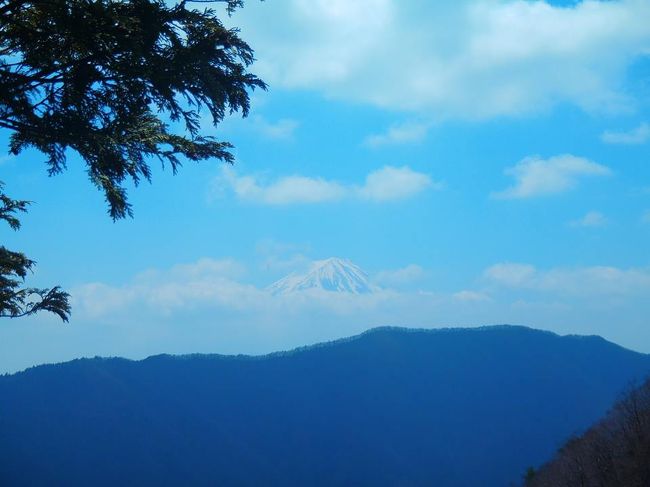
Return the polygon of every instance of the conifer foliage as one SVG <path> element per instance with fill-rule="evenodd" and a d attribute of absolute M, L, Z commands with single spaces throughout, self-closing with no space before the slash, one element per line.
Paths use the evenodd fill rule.
<path fill-rule="evenodd" d="M 3 246 L 0 246 L 0 317 L 10 317 L 14 318 L 30 315 L 40 311 L 48 311 L 56 314 L 64 321 L 68 321 L 70 313 L 69 295 L 57 286 L 51 289 L 29 288 L 22 287 L 23 282 L 35 263 L 22 253 L 9 250 Z M 0 220 L 4 220 L 12 229 L 17 230 L 20 226 L 20 222 L 17 216 L 18 212 L 25 212 L 29 202 L 27 201 L 10 199 L 4 192 L 2 183 L 0 183 Z"/>
<path fill-rule="evenodd" d="M 227 29 L 208 5 L 184 0 L 171 5 L 163 0 L 0 0 L 0 127 L 11 131 L 9 152 L 16 155 L 30 146 L 44 153 L 49 174 L 54 175 L 64 170 L 70 151 L 80 154 L 92 183 L 104 193 L 110 215 L 114 220 L 133 215 L 124 184 L 151 180 L 150 162 L 154 160 L 176 172 L 184 159 L 195 161 L 211 159 L 232 162 L 231 144 L 200 134 L 201 110 L 207 110 L 215 126 L 229 113 L 249 114 L 249 91 L 256 88 L 266 89 L 266 84 L 247 70 L 254 60 L 252 48 L 240 38 L 237 29 Z M 16 282 L 21 281 L 34 263 L 22 255 L 4 249 L 1 276 L 12 291 L 1 295 L 0 308 L 5 315 L 18 316 L 41 309 L 53 311 L 65 318 L 67 307 L 40 308 L 13 302 Z M 16 229 L 15 213 L 25 211 L 27 203 L 12 200 L 3 194 L 3 218 Z M 66 295 L 55 288 L 41 296 L 44 302 L 64 304 Z M 228 13 L 243 5 L 242 0 L 222 0 Z M 169 123 L 185 129 L 171 130 Z"/>

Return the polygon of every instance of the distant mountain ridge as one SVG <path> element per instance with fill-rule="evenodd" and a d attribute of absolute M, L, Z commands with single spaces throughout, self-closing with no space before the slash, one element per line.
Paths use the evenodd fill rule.
<path fill-rule="evenodd" d="M 380 328 L 352 338 L 261 357 L 233 356 L 155 356 L 138 362 L 121 359 L 83 359 L 57 365 L 41 366 L 0 378 L 0 485 L 196 485 L 407 486 L 502 487 L 519 480 L 527 466 L 543 464 L 569 435 L 584 430 L 607 410 L 629 382 L 650 373 L 650 357 L 621 348 L 598 337 L 564 337 L 525 328 L 500 326 L 477 329 L 419 330 Z"/>
<path fill-rule="evenodd" d="M 317 291 L 336 292 L 352 294 L 365 294 L 373 292 L 373 287 L 370 283 L 367 274 L 359 267 L 349 260 L 335 257 L 313 262 L 306 274 L 293 273 L 270 285 L 267 289 L 274 295 L 283 295 L 306 291 Z"/>

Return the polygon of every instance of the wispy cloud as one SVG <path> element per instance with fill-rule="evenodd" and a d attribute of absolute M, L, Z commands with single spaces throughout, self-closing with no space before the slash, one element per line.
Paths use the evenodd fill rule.
<path fill-rule="evenodd" d="M 261 259 L 261 270 L 277 274 L 280 273 L 286 274 L 290 272 L 299 270 L 302 271 L 307 269 L 312 260 L 307 257 L 310 247 L 306 245 L 299 245 L 282 242 L 272 239 L 263 239 L 256 244 L 256 253 Z"/>
<path fill-rule="evenodd" d="M 253 127 L 265 137 L 277 140 L 289 140 L 293 139 L 296 129 L 301 125 L 298 121 L 291 119 L 280 119 L 272 123 L 262 116 L 257 115 L 252 118 Z"/>
<path fill-rule="evenodd" d="M 476 291 L 468 290 L 463 290 L 453 294 L 453 298 L 458 301 L 466 303 L 491 301 L 491 298 L 485 293 Z"/>
<path fill-rule="evenodd" d="M 611 169 L 584 158 L 567 154 L 552 157 L 548 159 L 543 159 L 537 156 L 527 157 L 513 167 L 506 169 L 505 174 L 513 177 L 516 181 L 511 187 L 499 192 L 492 193 L 493 198 L 504 199 L 519 199 L 536 197 L 564 192 L 575 187 L 581 178 L 597 176 L 606 176 L 611 174 Z"/>
<path fill-rule="evenodd" d="M 232 169 L 227 167 L 222 170 L 222 174 L 213 183 L 213 192 L 222 193 L 226 190 L 232 191 L 239 200 L 261 204 L 278 206 L 296 204 L 309 204 L 335 202 L 348 198 L 379 202 L 395 201 L 410 198 L 427 189 L 441 189 L 441 184 L 434 181 L 429 175 L 415 171 L 406 166 L 400 167 L 386 166 L 368 174 L 363 185 L 345 184 L 327 179 L 295 175 L 282 177 L 268 182 L 263 182 L 255 176 L 240 176 Z"/>
<path fill-rule="evenodd" d="M 642 223 L 650 225 L 650 208 L 649 210 L 645 210 L 642 215 L 641 218 Z"/>
<path fill-rule="evenodd" d="M 601 139 L 605 142 L 611 144 L 625 144 L 629 145 L 638 144 L 642 144 L 650 140 L 650 124 L 646 123 L 641 123 L 639 126 L 632 130 L 625 132 L 607 131 L 602 134 Z"/>
<path fill-rule="evenodd" d="M 608 220 L 602 213 L 595 211 L 590 211 L 581 218 L 570 222 L 570 225 L 574 227 L 602 227 L 608 225 Z"/>
<path fill-rule="evenodd" d="M 373 148 L 389 145 L 395 145 L 419 142 L 425 139 L 431 124 L 420 122 L 407 122 L 407 123 L 392 125 L 385 133 L 369 135 L 363 141 L 363 145 Z"/>
<path fill-rule="evenodd" d="M 600 266 L 565 268 L 553 268 L 546 270 L 540 270 L 530 264 L 510 263 L 501 263 L 490 267 L 484 271 L 484 278 L 489 282 L 501 286 L 526 290 L 540 291 L 588 298 L 592 299 L 598 296 L 612 298 L 624 296 L 643 296 L 650 292 L 650 268 L 635 268 L 623 269 L 611 266 Z"/>
<path fill-rule="evenodd" d="M 425 276 L 425 270 L 420 266 L 415 264 L 411 264 L 399 269 L 382 271 L 377 274 L 374 279 L 378 284 L 388 286 L 395 286 L 397 287 L 411 284 L 420 280 Z"/>

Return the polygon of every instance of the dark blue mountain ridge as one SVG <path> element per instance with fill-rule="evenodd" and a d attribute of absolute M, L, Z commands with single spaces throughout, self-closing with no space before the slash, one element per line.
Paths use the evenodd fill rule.
<path fill-rule="evenodd" d="M 583 431 L 601 417 L 631 382 L 643 379 L 650 371 L 650 356 L 626 350 L 599 337 L 563 336 L 522 327 L 499 326 L 463 329 L 421 330 L 381 327 L 354 337 L 265 356 L 159 355 L 139 361 L 97 358 L 35 367 L 0 379 L 0 485 L 303 485 L 367 485 L 506 486 L 518 480 L 527 466 L 543 464 L 570 435 Z"/>

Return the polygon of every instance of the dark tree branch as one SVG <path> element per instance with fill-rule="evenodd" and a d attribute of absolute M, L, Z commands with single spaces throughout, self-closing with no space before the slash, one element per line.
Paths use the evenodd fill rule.
<path fill-rule="evenodd" d="M 249 90 L 267 86 L 246 70 L 254 60 L 252 49 L 238 37 L 238 32 L 224 27 L 212 10 L 197 11 L 190 7 L 191 1 L 182 1 L 170 7 L 162 0 L 51 0 L 40 2 L 24 0 L 0 4 L 10 14 L 0 15 L 0 50 L 8 55 L 0 58 L 0 126 L 13 131 L 10 149 L 15 154 L 30 146 L 46 154 L 50 175 L 64 169 L 68 148 L 78 152 L 87 165 L 91 181 L 103 191 L 113 220 L 133 214 L 124 187 L 128 179 L 137 184 L 140 179 L 150 180 L 149 158 L 155 157 L 176 171 L 183 158 L 195 161 L 214 159 L 232 162 L 229 144 L 198 136 L 199 109 L 206 107 L 216 126 L 227 114 L 240 111 L 245 117 L 249 110 Z M 166 114 L 173 121 L 184 121 L 188 136 L 171 133 L 160 117 Z M 222 0 L 215 3 L 226 3 L 229 13 L 243 5 L 242 0 Z"/>
<path fill-rule="evenodd" d="M 150 158 L 158 159 L 175 173 L 184 160 L 199 161 L 214 159 L 232 163 L 231 144 L 199 135 L 199 111 L 206 107 L 216 127 L 228 113 L 240 112 L 245 117 L 249 111 L 249 92 L 257 88 L 266 89 L 266 84 L 247 70 L 254 59 L 252 49 L 239 37 L 237 30 L 225 28 L 209 7 L 199 12 L 189 4 L 210 2 L 182 0 L 171 7 L 163 0 L 0 0 L 0 127 L 11 131 L 9 151 L 16 155 L 30 146 L 45 154 L 48 173 L 53 176 L 65 169 L 69 151 L 76 151 L 85 163 L 90 180 L 104 194 L 110 215 L 114 220 L 133 215 L 125 184 L 151 180 Z M 18 318 L 42 311 L 53 312 L 66 322 L 70 316 L 69 295 L 57 287 L 46 289 L 22 287 L 35 262 L 23 255 L 0 246 L 0 317 Z M 16 215 L 25 212 L 29 202 L 7 198 L 0 182 L 0 218 L 17 230 L 21 224 Z M 184 122 L 185 134 L 172 133 L 162 117 Z M 243 5 L 243 0 L 215 0 L 225 4 L 228 15 Z"/>

